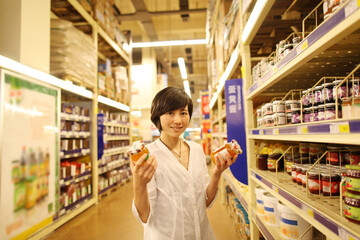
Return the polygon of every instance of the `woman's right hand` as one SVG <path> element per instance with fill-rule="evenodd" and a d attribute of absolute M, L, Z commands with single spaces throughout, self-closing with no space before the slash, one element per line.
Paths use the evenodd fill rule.
<path fill-rule="evenodd" d="M 138 160 L 138 161 L 134 162 L 130 159 L 130 166 L 133 177 L 133 180 L 134 186 L 140 186 L 144 187 L 148 183 L 149 183 L 155 173 L 158 164 L 156 159 L 154 155 L 149 154 L 148 160 L 147 158 L 146 160 L 147 154 L 143 154 Z"/>

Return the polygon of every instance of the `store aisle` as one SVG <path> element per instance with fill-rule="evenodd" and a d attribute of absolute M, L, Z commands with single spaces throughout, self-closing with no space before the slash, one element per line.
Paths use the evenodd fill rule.
<path fill-rule="evenodd" d="M 131 203 L 133 194 L 131 182 L 121 187 L 116 191 L 103 198 L 97 206 L 94 206 L 89 209 L 64 225 L 52 234 L 46 239 L 51 240 L 90 240 L 94 239 L 109 240 L 141 240 L 143 235 L 143 227 L 134 219 L 131 209 Z M 232 219 L 230 219 L 228 210 L 225 205 L 221 205 L 221 200 L 219 197 L 208 213 L 208 215 L 217 240 L 232 240 L 239 239 L 234 229 L 234 224 Z"/>

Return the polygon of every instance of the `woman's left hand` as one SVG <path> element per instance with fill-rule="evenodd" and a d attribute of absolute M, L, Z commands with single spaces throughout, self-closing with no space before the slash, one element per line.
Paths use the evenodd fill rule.
<path fill-rule="evenodd" d="M 230 166 L 236 162 L 238 155 L 235 155 L 232 159 L 230 155 L 230 154 L 226 152 L 224 156 L 220 154 L 219 153 L 215 155 L 215 162 L 216 164 L 214 168 L 214 172 L 212 173 L 219 175 Z"/>

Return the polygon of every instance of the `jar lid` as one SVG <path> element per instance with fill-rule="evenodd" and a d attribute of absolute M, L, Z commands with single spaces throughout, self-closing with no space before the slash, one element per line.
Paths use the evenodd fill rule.
<path fill-rule="evenodd" d="M 285 113 L 274 113 L 273 116 L 276 117 L 276 115 L 281 116 L 285 116 Z"/>
<path fill-rule="evenodd" d="M 323 86 L 318 86 L 313 89 L 315 90 L 319 90 L 323 88 Z"/>
<path fill-rule="evenodd" d="M 333 83 L 326 83 L 322 84 L 323 87 L 327 87 L 332 86 L 335 84 Z"/>
<path fill-rule="evenodd" d="M 293 103 L 295 101 L 293 100 L 285 100 L 285 103 Z"/>
<path fill-rule="evenodd" d="M 300 111 L 300 108 L 292 108 L 292 111 Z"/>
<path fill-rule="evenodd" d="M 282 100 L 277 100 L 273 101 L 273 104 L 278 104 L 282 102 Z"/>
<path fill-rule="evenodd" d="M 335 106 L 335 103 L 329 103 L 325 104 L 327 107 L 331 106 Z"/>
<path fill-rule="evenodd" d="M 261 112 L 262 110 L 261 109 L 257 109 L 257 112 Z"/>
<path fill-rule="evenodd" d="M 272 104 L 272 103 L 266 103 L 265 106 L 273 105 Z"/>
<path fill-rule="evenodd" d="M 328 172 L 321 172 L 321 176 L 327 177 L 331 177 L 329 176 L 333 177 L 337 177 L 339 175 L 336 173 L 332 172 L 331 174 Z"/>
<path fill-rule="evenodd" d="M 344 80 L 335 80 L 332 82 L 336 85 L 343 81 Z"/>
<path fill-rule="evenodd" d="M 310 89 L 306 90 L 303 90 L 302 93 L 303 94 L 305 95 L 309 90 Z"/>
<path fill-rule="evenodd" d="M 326 106 L 324 105 L 319 105 L 318 108 L 324 108 Z"/>
<path fill-rule="evenodd" d="M 304 108 L 305 111 L 310 111 L 311 110 L 310 107 L 308 108 Z"/>
<path fill-rule="evenodd" d="M 309 172 L 309 176 L 314 176 L 322 174 L 320 173 L 322 172 L 317 169 L 313 169 Z"/>

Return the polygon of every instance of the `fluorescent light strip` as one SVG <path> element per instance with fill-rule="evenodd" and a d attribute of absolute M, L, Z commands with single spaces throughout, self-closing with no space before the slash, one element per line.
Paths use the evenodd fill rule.
<path fill-rule="evenodd" d="M 184 58 L 180 57 L 179 59 L 178 57 L 178 63 L 180 70 L 180 74 L 181 72 L 182 79 L 186 80 L 187 78 L 187 73 L 185 63 Z"/>
<path fill-rule="evenodd" d="M 225 81 L 229 78 L 230 74 L 232 71 L 238 59 L 239 55 L 239 49 L 237 46 L 232 54 L 228 64 L 225 71 L 224 72 L 219 80 L 219 84 L 217 87 L 217 92 L 219 95 L 225 85 Z"/>
<path fill-rule="evenodd" d="M 218 93 L 216 92 L 215 91 L 214 95 L 211 100 L 209 106 L 211 110 L 214 105 L 218 97 Z"/>
<path fill-rule="evenodd" d="M 192 40 L 183 40 L 165 41 L 161 41 L 147 42 L 143 42 L 131 43 L 131 47 L 134 48 L 153 47 L 171 46 L 188 45 L 196 45 L 207 44 L 207 40 L 205 39 L 196 39 Z"/>
<path fill-rule="evenodd" d="M 121 103 L 115 101 L 100 95 L 98 97 L 98 102 L 100 102 L 107 105 L 124 111 L 128 112 L 130 111 L 130 107 Z"/>
<path fill-rule="evenodd" d="M 242 41 L 244 44 L 248 44 L 249 37 L 252 32 L 256 22 L 257 22 L 263 11 L 265 6 L 268 1 L 269 0 L 257 0 L 257 1 L 245 26 L 244 29 L 242 36 Z"/>
<path fill-rule="evenodd" d="M 185 91 L 188 95 L 191 99 L 191 94 L 189 85 L 189 81 L 188 80 L 184 80 L 186 81 L 183 81 Z"/>
<path fill-rule="evenodd" d="M 62 89 L 76 94 L 90 99 L 92 98 L 93 94 L 91 91 L 87 90 L 83 87 L 80 87 L 75 85 L 68 81 L 65 81 L 48 74 L 32 68 L 17 62 L 13 60 L 0 55 L 0 67 L 9 70 L 22 74 L 41 81 L 52 85 L 58 87 Z"/>

